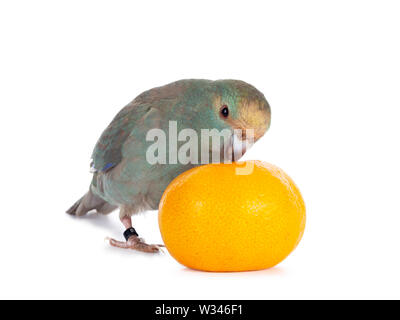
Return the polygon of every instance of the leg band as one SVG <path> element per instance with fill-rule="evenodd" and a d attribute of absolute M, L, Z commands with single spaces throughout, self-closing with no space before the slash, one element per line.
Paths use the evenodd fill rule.
<path fill-rule="evenodd" d="M 126 240 L 127 242 L 128 240 L 131 236 L 138 236 L 137 232 L 136 231 L 133 227 L 129 228 L 123 233 L 123 234 Z"/>

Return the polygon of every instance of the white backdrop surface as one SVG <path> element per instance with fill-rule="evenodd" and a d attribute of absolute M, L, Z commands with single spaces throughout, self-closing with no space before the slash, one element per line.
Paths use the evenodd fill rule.
<path fill-rule="evenodd" d="M 400 257 L 399 162 L 400 76 L 399 3 L 395 1 L 145 1 L 3 1 L 0 5 L 0 94 L 2 151 L 0 245 L 0 298 L 64 298 L 183 299 L 378 298 L 400 298 Z M 189 270 L 175 262 L 167 253 L 153 256 L 109 247 L 103 240 L 106 236 L 121 237 L 122 230 L 116 213 L 106 217 L 91 215 L 76 220 L 63 212 L 87 190 L 90 181 L 89 162 L 92 149 L 102 131 L 117 112 L 142 91 L 183 78 L 241 79 L 254 85 L 264 93 L 273 109 L 271 130 L 245 155 L 244 159 L 260 159 L 280 166 L 293 178 L 301 190 L 307 206 L 307 223 L 304 237 L 298 248 L 281 264 L 270 270 L 245 273 L 205 273 Z M 134 217 L 135 228 L 150 242 L 160 242 L 156 211 Z"/>

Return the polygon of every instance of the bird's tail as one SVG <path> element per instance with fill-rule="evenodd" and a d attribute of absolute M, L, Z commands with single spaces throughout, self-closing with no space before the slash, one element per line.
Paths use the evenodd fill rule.
<path fill-rule="evenodd" d="M 106 214 L 110 213 L 118 207 L 110 204 L 101 198 L 93 194 L 90 189 L 86 194 L 72 205 L 66 212 L 66 213 L 77 216 L 82 216 L 94 209 L 98 212 L 102 214 Z"/>

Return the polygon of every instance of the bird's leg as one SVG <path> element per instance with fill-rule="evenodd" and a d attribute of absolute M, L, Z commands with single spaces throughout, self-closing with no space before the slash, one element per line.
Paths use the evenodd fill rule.
<path fill-rule="evenodd" d="M 127 249 L 131 249 L 140 251 L 144 252 L 153 253 L 159 252 L 160 248 L 164 245 L 150 245 L 145 243 L 143 239 L 139 238 L 139 237 L 132 225 L 131 216 L 124 216 L 120 218 L 123 225 L 125 226 L 126 230 L 124 233 L 124 237 L 126 238 L 126 242 L 123 242 L 112 239 L 108 239 L 111 246 Z"/>

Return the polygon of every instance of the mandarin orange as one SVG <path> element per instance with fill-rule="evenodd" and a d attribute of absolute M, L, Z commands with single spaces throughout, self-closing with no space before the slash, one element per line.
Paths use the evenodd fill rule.
<path fill-rule="evenodd" d="M 272 267 L 287 257 L 297 246 L 303 234 L 306 219 L 304 202 L 299 190 L 290 177 L 276 166 L 260 161 L 249 161 L 240 163 L 204 165 L 188 170 L 172 181 L 165 191 L 161 200 L 159 210 L 159 224 L 163 240 L 169 252 L 178 262 L 192 269 L 221 272 L 258 270 Z M 250 174 L 243 174 L 243 165 L 253 169 Z"/>

